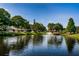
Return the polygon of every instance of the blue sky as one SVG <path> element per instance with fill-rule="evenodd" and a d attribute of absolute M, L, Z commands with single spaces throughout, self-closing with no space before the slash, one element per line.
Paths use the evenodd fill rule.
<path fill-rule="evenodd" d="M 53 23 L 51 22 L 55 23 L 59 23 L 57 22 L 61 23 L 65 28 L 67 26 L 68 20 L 71 16 L 74 20 L 76 26 L 78 26 L 79 24 L 79 4 L 75 4 L 61 3 L 63 4 L 59 3 L 49 3 L 45 4 L 47 3 L 43 4 L 39 3 L 41 4 L 36 3 L 38 4 L 31 3 L 27 4 L 29 3 L 22 4 L 24 3 L 21 3 L 17 4 L 19 3 L 13 4 L 14 3 L 8 4 L 2 4 L 4 3 L 0 4 L 0 8 L 3 8 L 7 10 L 11 15 L 11 16 L 20 15 L 26 19 L 31 23 L 33 23 L 33 19 L 36 19 L 36 21 L 42 23 L 43 23 L 46 27 L 49 22 Z"/>

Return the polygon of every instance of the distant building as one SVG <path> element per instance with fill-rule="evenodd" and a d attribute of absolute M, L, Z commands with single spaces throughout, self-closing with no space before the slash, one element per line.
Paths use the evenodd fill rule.
<path fill-rule="evenodd" d="M 8 32 L 17 32 L 17 28 L 13 26 L 8 26 L 7 29 Z"/>
<path fill-rule="evenodd" d="M 26 32 L 30 29 L 23 29 L 17 28 L 13 26 L 8 26 L 7 28 L 7 32 Z"/>
<path fill-rule="evenodd" d="M 34 18 L 33 23 L 34 25 L 36 22 Z"/>

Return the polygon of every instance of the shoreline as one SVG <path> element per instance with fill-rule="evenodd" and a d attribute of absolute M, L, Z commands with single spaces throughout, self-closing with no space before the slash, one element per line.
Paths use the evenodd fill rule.
<path fill-rule="evenodd" d="M 67 34 L 62 34 L 64 37 L 69 38 L 67 37 L 72 38 L 79 40 L 79 34 L 78 33 L 76 34 L 71 34 L 73 35 Z"/>
<path fill-rule="evenodd" d="M 2 33 L 0 33 L 0 36 L 14 36 L 27 35 L 42 35 L 47 33 L 45 32 L 6 32 L 8 33 L 4 32 Z"/>
<path fill-rule="evenodd" d="M 43 35 L 43 34 L 46 34 L 47 32 L 17 32 L 16 34 L 15 32 L 8 32 L 6 33 L 6 32 L 0 33 L 0 36 L 20 36 L 20 35 Z M 77 34 L 72 34 L 71 36 L 70 34 L 59 34 L 67 38 L 70 37 L 70 38 L 74 38 L 79 40 L 79 34 L 78 33 Z M 56 34 L 51 33 L 51 35 L 56 35 Z M 58 34 L 57 35 L 58 35 Z"/>

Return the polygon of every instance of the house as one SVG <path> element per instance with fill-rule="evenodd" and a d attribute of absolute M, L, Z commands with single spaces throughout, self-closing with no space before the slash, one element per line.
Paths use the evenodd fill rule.
<path fill-rule="evenodd" d="M 26 32 L 30 29 L 23 29 L 17 28 L 13 26 L 8 26 L 7 28 L 7 32 Z"/>
<path fill-rule="evenodd" d="M 19 32 L 17 31 L 18 29 L 16 27 L 12 26 L 8 26 L 7 28 L 7 32 Z"/>

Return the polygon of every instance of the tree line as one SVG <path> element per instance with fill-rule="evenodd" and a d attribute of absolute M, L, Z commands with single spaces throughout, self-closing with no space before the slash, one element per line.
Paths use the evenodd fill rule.
<path fill-rule="evenodd" d="M 69 21 L 66 28 L 62 28 L 64 27 L 59 23 L 53 24 L 55 23 L 49 23 L 48 26 L 48 30 L 52 32 L 62 32 L 60 31 L 72 33 L 76 33 L 78 29 L 77 30 L 73 19 L 74 18 L 69 18 Z"/>
<path fill-rule="evenodd" d="M 27 29 L 27 31 L 32 31 L 32 30 L 36 32 L 41 32 L 46 31 L 46 29 L 44 25 L 40 23 L 36 22 L 34 24 L 30 24 L 29 21 L 28 22 L 26 18 L 25 20 L 22 16 L 18 15 L 11 17 L 11 14 L 9 12 L 2 8 L 0 8 L 0 31 L 6 31 L 8 26 L 13 26 L 17 28 L 23 29 Z"/>
<path fill-rule="evenodd" d="M 46 27 L 41 23 L 35 22 L 35 19 L 34 22 L 33 24 L 28 23 L 30 22 L 26 20 L 28 19 L 25 19 L 21 16 L 20 15 L 16 15 L 12 17 L 11 18 L 11 14 L 9 12 L 2 8 L 0 8 L 0 31 L 6 31 L 8 26 L 13 26 L 17 28 L 24 29 L 30 29 L 27 31 L 41 32 L 47 31 Z M 63 28 L 62 24 L 58 23 L 54 24 L 55 23 L 48 23 L 47 28 L 48 26 L 48 31 L 53 32 L 60 32 L 64 30 L 67 32 L 69 32 L 73 33 L 71 32 L 75 33 L 76 32 L 76 28 L 75 24 L 72 17 L 71 19 L 70 17 L 68 24 L 66 28 Z"/>

